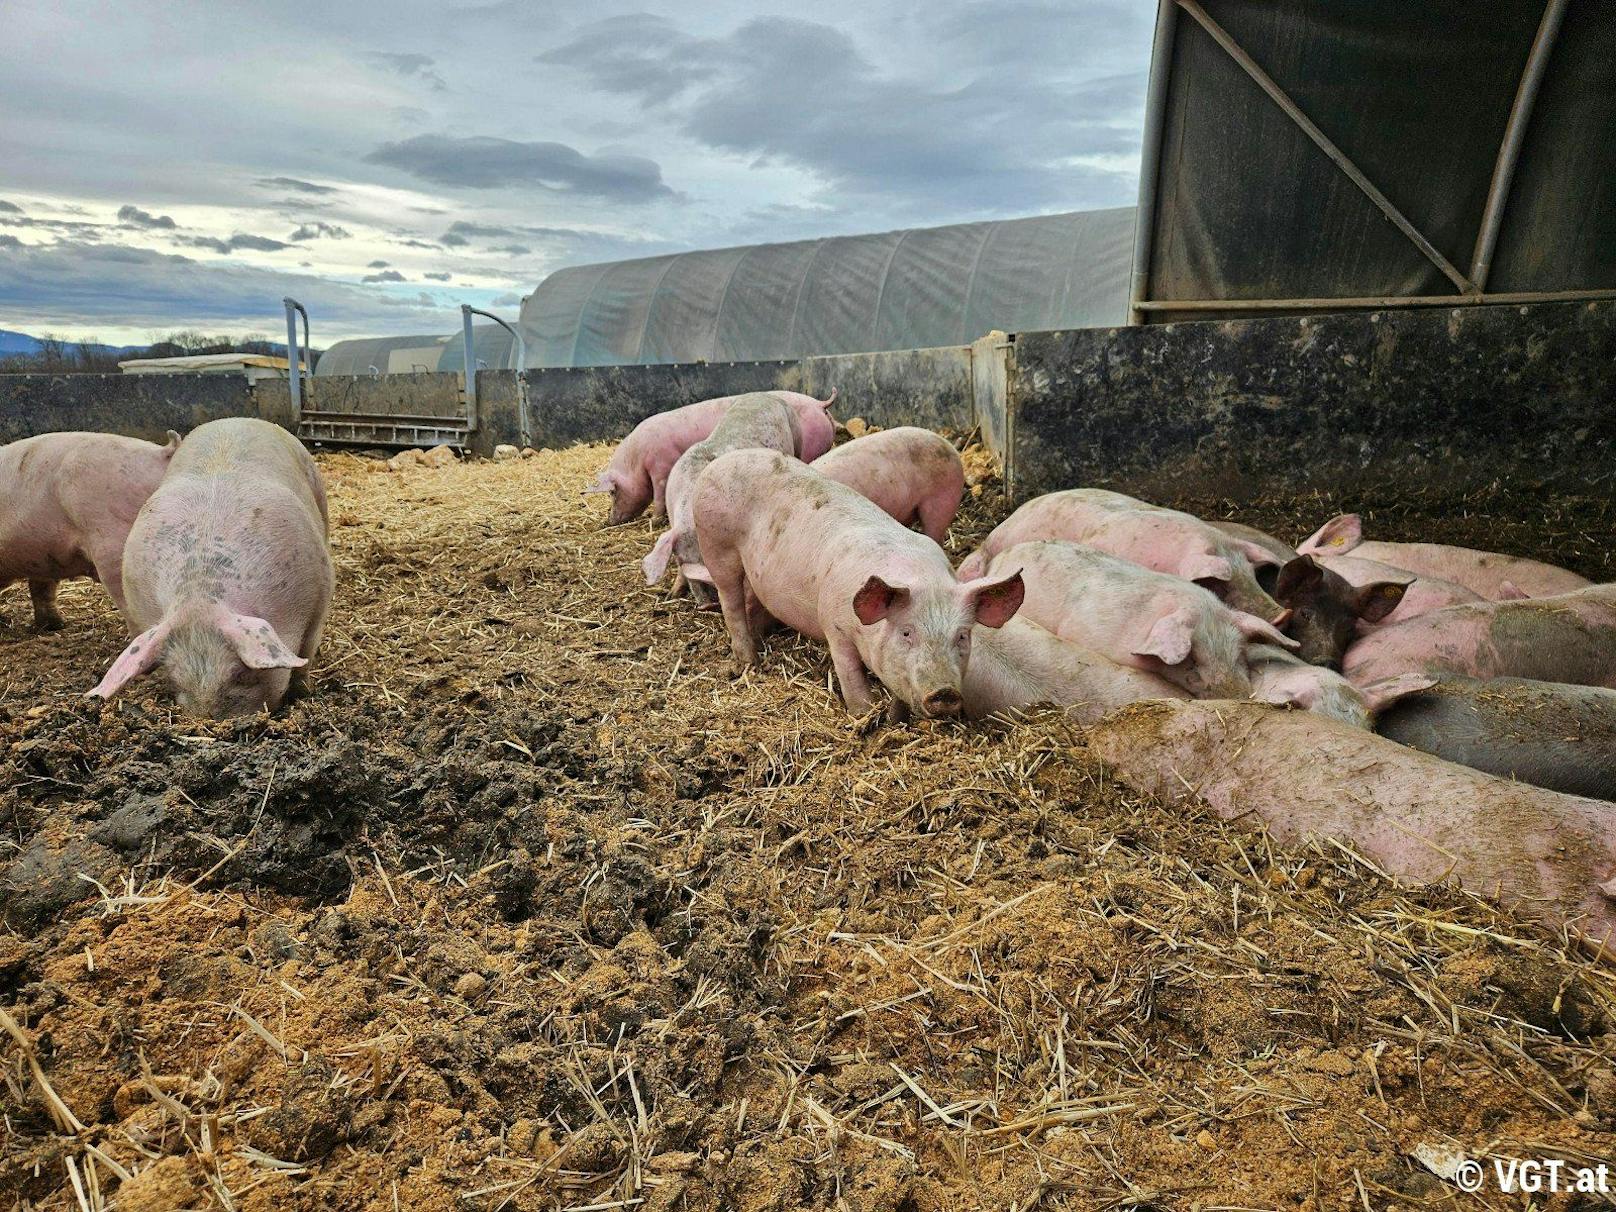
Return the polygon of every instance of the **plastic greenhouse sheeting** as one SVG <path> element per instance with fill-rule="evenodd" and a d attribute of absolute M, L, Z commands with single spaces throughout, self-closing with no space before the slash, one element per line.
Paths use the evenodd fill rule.
<path fill-rule="evenodd" d="M 704 251 L 566 268 L 553 272 L 526 301 L 520 319 L 531 367 L 760 360 L 966 344 L 992 330 L 1021 331 L 1119 325 L 1125 321 L 1135 211 L 1116 209 Z"/>
<path fill-rule="evenodd" d="M 1459 0 L 1200 0 L 1203 9 L 1463 276 L 1470 274 L 1494 168 L 1527 60 L 1546 11 L 1545 0 L 1499 0 L 1483 6 Z M 1459 287 L 1419 251 L 1181 5 L 1169 65 L 1147 297 L 1159 301 L 1334 298 L 1457 294 Z M 1524 137 L 1486 290 L 1490 293 L 1616 288 L 1616 18 L 1607 0 L 1569 0 Z"/>
<path fill-rule="evenodd" d="M 473 340 L 475 356 L 484 369 L 497 370 L 516 369 L 515 341 L 510 333 L 498 324 L 483 323 L 473 325 Z M 441 372 L 464 372 L 464 332 L 455 332 L 445 343 L 435 369 Z"/>
<path fill-rule="evenodd" d="M 443 347 L 449 340 L 446 336 L 416 335 L 408 336 L 358 339 L 335 342 L 317 358 L 315 376 L 362 376 L 370 374 L 373 366 L 381 374 L 402 373 L 423 369 L 430 371 L 438 370 Z"/>

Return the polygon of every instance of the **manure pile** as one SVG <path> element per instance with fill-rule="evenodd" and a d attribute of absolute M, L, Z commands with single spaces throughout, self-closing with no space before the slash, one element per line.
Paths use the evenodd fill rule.
<path fill-rule="evenodd" d="M 1111 784 L 1058 711 L 1014 723 L 858 726 L 835 699 L 821 646 L 775 635 L 758 670 L 732 680 L 722 621 L 644 587 L 638 564 L 654 535 L 647 523 L 599 530 L 599 501 L 579 494 L 608 451 L 588 446 L 514 462 L 372 474 L 365 459 L 325 455 L 340 590 L 309 697 L 276 718 L 208 725 L 177 717 L 155 679 L 105 709 L 80 697 L 126 641 L 105 594 L 83 582 L 63 588 L 67 632 L 34 636 L 15 592 L 0 637 L 0 1029 L 0 1190 L 20 1207 L 57 1210 L 726 1209 L 1357 1209 L 1519 1206 L 1519 1197 L 1460 1195 L 1412 1157 L 1419 1145 L 1590 1164 L 1616 1156 L 1616 980 L 1544 932 L 1456 892 L 1400 892 L 1339 847 L 1279 848 L 1197 810 L 1167 810 Z M 1580 570 L 1598 576 L 1611 548 L 1609 505 L 1562 522 Z M 1386 512 L 1376 534 L 1466 540 L 1449 505 Z M 1240 515 L 1295 537 L 1343 505 L 1275 500 Z M 956 559 L 1004 512 L 989 487 L 955 526 Z"/>

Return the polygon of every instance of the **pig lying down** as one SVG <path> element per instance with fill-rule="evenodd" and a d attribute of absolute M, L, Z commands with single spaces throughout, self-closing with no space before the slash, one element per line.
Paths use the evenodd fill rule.
<path fill-rule="evenodd" d="M 1058 636 L 1104 656 L 1111 661 L 1162 678 L 1194 696 L 1248 697 L 1252 690 L 1246 666 L 1247 647 L 1253 640 L 1293 648 L 1296 643 L 1262 619 L 1227 607 L 1208 590 L 1177 577 L 1158 573 L 1076 543 L 1041 541 L 1016 545 L 996 555 L 989 566 L 990 575 L 1019 571 L 1026 583 L 1021 615 Z"/>
<path fill-rule="evenodd" d="M 965 716 L 973 720 L 1042 705 L 1066 707 L 1070 718 L 1081 724 L 1092 724 L 1114 708 L 1148 698 L 1187 699 L 1187 693 L 1165 679 L 1139 669 L 1115 663 L 1098 653 L 1059 637 L 1018 615 L 997 629 L 976 627 L 962 685 Z"/>
<path fill-rule="evenodd" d="M 13 581 L 28 581 L 36 626 L 44 631 L 65 625 L 55 605 L 56 582 L 76 577 L 99 579 L 120 610 L 125 609 L 121 565 L 126 538 L 138 512 L 162 479 L 181 440 L 172 431 L 167 446 L 103 433 L 65 432 L 37 436 L 0 447 L 0 591 Z"/>
<path fill-rule="evenodd" d="M 903 527 L 861 494 L 782 454 L 748 449 L 723 455 L 708 467 L 696 484 L 694 515 L 700 547 L 718 595 L 737 664 L 744 669 L 757 661 L 755 627 L 759 610 L 806 635 L 827 641 L 844 701 L 852 714 L 864 714 L 872 703 L 867 671 L 878 676 L 894 699 L 896 716 L 908 710 L 927 716 L 959 715 L 963 705 L 962 681 L 970 658 L 974 625 L 1002 627 L 1021 606 L 1023 587 L 1019 573 L 959 582 L 937 543 Z"/>
<path fill-rule="evenodd" d="M 755 447 L 795 456 L 802 448 L 802 432 L 796 412 L 776 393 L 753 393 L 735 398 L 709 437 L 687 449 L 678 459 L 668 477 L 665 496 L 670 526 L 642 562 L 647 584 L 654 584 L 663 578 L 671 558 L 679 562 L 679 590 L 693 577 L 699 583 L 707 580 L 691 512 L 691 498 L 698 475 L 721 454 Z M 699 599 L 702 591 L 692 590 Z"/>
<path fill-rule="evenodd" d="M 1346 655 L 1344 673 L 1360 686 L 1405 672 L 1415 672 L 1483 678 L 1516 677 L 1549 682 L 1616 688 L 1616 583 L 1541 598 L 1480 602 L 1438 610 L 1397 626 L 1380 629 L 1356 642 Z"/>
<path fill-rule="evenodd" d="M 837 447 L 810 462 L 814 470 L 854 489 L 907 528 L 918 523 L 923 533 L 942 546 L 964 493 L 964 468 L 954 445 L 930 430 L 916 427 L 899 427 L 861 437 Z"/>
<path fill-rule="evenodd" d="M 1300 554 L 1345 555 L 1376 561 L 1423 576 L 1457 584 L 1488 600 L 1557 595 L 1586 587 L 1592 582 L 1565 569 L 1535 560 L 1440 544 L 1363 541 L 1361 518 L 1355 514 L 1344 514 L 1329 521 L 1297 548 Z"/>
<path fill-rule="evenodd" d="M 743 396 L 727 396 L 707 400 L 655 415 L 641 422 L 617 447 L 608 463 L 585 493 L 608 493 L 612 499 L 607 525 L 619 525 L 638 517 L 651 505 L 658 521 L 665 515 L 666 482 L 680 456 L 690 447 L 708 438 L 731 406 Z M 802 435 L 800 457 L 811 461 L 830 449 L 834 441 L 835 424 L 828 411 L 837 396 L 835 391 L 824 401 L 798 392 L 769 392 L 787 403 L 797 414 Z"/>
<path fill-rule="evenodd" d="M 1273 553 L 1256 543 L 1230 535 L 1187 513 L 1162 508 L 1104 489 L 1076 489 L 1043 495 L 1025 503 L 991 533 L 978 550 L 961 563 L 960 576 L 977 576 L 997 554 L 1019 543 L 1041 540 L 1061 540 L 1080 543 L 1147 568 L 1199 583 L 1236 608 L 1271 621 L 1281 615 L 1281 607 L 1258 584 L 1256 568 L 1280 563 Z"/>
<path fill-rule="evenodd" d="M 1375 730 L 1399 743 L 1462 765 L 1571 794 L 1616 801 L 1616 690 L 1509 678 L 1485 680 L 1446 677 L 1429 691 L 1406 697 L 1379 717 Z"/>
<path fill-rule="evenodd" d="M 298 441 L 279 427 L 262 421 L 238 418 L 211 422 L 192 431 L 180 445 L 167 474 L 136 519 L 124 551 L 123 574 L 130 628 L 137 635 L 91 694 L 110 699 L 131 679 L 163 664 L 182 707 L 195 714 L 222 719 L 278 706 L 287 694 L 292 671 L 304 668 L 317 650 L 335 586 L 328 546 L 325 496 L 317 467 Z"/>
<path fill-rule="evenodd" d="M 1473 893 L 1495 896 L 1550 924 L 1568 926 L 1590 942 L 1616 944 L 1616 818 L 1610 804 L 1513 782 L 1425 755 L 1340 722 L 1248 703 L 1211 701 L 1142 703 L 1116 712 L 1090 731 L 1089 746 L 1130 788 L 1178 802 L 1197 795 L 1227 820 L 1255 817 L 1282 843 L 1316 836 L 1345 842 L 1394 877 L 1416 883 L 1439 883 L 1451 878 Z"/>

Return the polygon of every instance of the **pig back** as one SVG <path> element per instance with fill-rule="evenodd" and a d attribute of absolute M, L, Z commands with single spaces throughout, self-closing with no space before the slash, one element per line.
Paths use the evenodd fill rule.
<path fill-rule="evenodd" d="M 1475 769 L 1575 795 L 1616 801 L 1616 690 L 1512 678 L 1491 679 L 1449 678 L 1432 688 L 1400 699 L 1378 718 L 1375 730 L 1403 745 Z"/>
<path fill-rule="evenodd" d="M 327 523 L 327 509 L 321 478 L 314 461 L 298 439 L 277 425 L 251 418 L 228 418 L 198 426 L 183 440 L 172 461 L 167 479 L 173 480 L 185 475 L 224 479 L 245 496 L 250 495 L 250 484 L 270 482 L 283 488 L 318 517 L 323 530 Z"/>

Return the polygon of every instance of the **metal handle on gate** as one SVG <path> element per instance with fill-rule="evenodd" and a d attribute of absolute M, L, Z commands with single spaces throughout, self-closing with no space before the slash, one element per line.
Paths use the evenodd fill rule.
<path fill-rule="evenodd" d="M 309 320 L 307 311 L 300 302 L 288 296 L 283 298 L 288 332 L 287 350 L 289 365 L 289 390 L 294 429 L 301 422 L 303 407 L 303 376 L 306 372 L 312 377 L 312 359 L 310 351 Z M 302 315 L 304 336 L 303 352 L 300 360 L 297 339 L 297 315 Z"/>
<path fill-rule="evenodd" d="M 519 376 L 525 369 L 525 343 L 519 331 L 500 317 L 467 304 L 461 304 L 463 331 L 468 432 L 476 432 L 479 422 L 477 404 L 476 375 L 477 360 L 474 349 L 472 315 L 478 315 L 490 319 L 503 327 L 514 337 L 517 353 L 517 371 Z"/>

